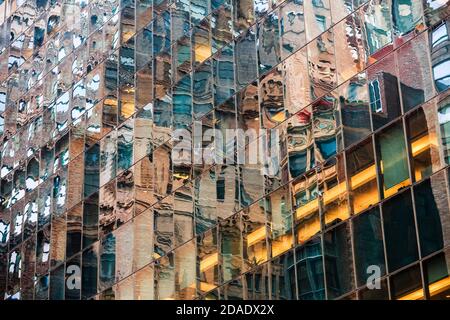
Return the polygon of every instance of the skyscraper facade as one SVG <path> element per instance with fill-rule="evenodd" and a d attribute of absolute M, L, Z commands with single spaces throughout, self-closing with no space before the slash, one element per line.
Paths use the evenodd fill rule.
<path fill-rule="evenodd" d="M 46 300 L 201 299 L 295 300 L 374 299 L 391 300 L 450 299 L 450 90 L 450 0 L 0 0 L 0 299 Z"/>

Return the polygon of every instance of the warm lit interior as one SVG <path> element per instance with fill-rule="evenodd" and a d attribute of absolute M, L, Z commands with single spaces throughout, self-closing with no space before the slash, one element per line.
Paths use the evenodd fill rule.
<path fill-rule="evenodd" d="M 200 272 L 203 272 L 213 267 L 218 264 L 219 259 L 218 258 L 218 253 L 214 253 L 212 254 L 207 256 L 200 261 Z"/>
<path fill-rule="evenodd" d="M 288 234 L 278 237 L 272 241 L 272 257 L 275 257 L 283 253 L 288 250 L 292 247 L 292 243 L 293 237 L 292 239 L 292 234 Z"/>
<path fill-rule="evenodd" d="M 296 210 L 295 216 L 296 220 L 299 220 L 306 217 L 310 214 L 314 212 L 319 209 L 319 204 L 318 199 L 315 199 L 298 208 Z"/>
<path fill-rule="evenodd" d="M 377 187 L 376 174 L 376 168 L 374 164 L 369 167 L 359 172 L 353 176 L 350 180 L 350 185 L 353 192 L 353 201 L 352 201 L 354 213 L 358 213 L 364 210 L 370 206 L 378 202 L 379 198 Z"/>
<path fill-rule="evenodd" d="M 211 56 L 211 48 L 209 45 L 201 44 L 196 44 L 195 47 L 195 61 L 199 62 L 200 63 L 204 62 L 205 60 Z"/>
<path fill-rule="evenodd" d="M 437 145 L 435 135 L 429 134 L 421 137 L 417 139 L 411 143 L 411 147 L 414 160 L 414 171 L 415 181 L 419 181 L 424 178 L 423 173 L 427 168 L 430 164 L 428 159 L 427 161 L 427 152 L 430 157 L 431 148 L 432 146 L 437 148 Z"/>
<path fill-rule="evenodd" d="M 325 224 L 329 225 L 328 224 L 333 222 L 334 221 L 338 220 L 342 221 L 348 219 L 349 217 L 348 203 L 345 199 L 341 201 L 337 201 L 334 203 L 327 206 L 327 208 L 325 216 Z"/>
<path fill-rule="evenodd" d="M 377 187 L 355 194 L 353 207 L 356 214 L 357 213 L 365 209 L 371 205 L 379 201 Z M 355 191 L 360 187 L 365 185 L 372 181 L 376 180 L 376 167 L 374 163 L 373 165 L 359 172 L 350 178 L 350 185 L 352 190 Z M 347 192 L 346 184 L 343 182 L 324 192 L 323 199 L 325 205 L 328 204 L 342 196 Z M 319 201 L 316 199 L 296 209 L 295 216 L 296 220 L 298 220 L 306 217 L 319 209 Z M 414 156 L 423 152 L 429 149 L 431 145 L 428 134 L 412 143 L 412 152 Z M 329 217 L 326 222 L 327 223 L 336 218 L 344 218 L 348 216 L 347 207 L 345 203 L 336 207 L 337 213 L 330 212 Z M 409 178 L 390 188 L 385 190 L 385 197 L 388 197 L 396 193 L 401 188 L 410 185 L 410 180 Z"/>
<path fill-rule="evenodd" d="M 408 178 L 403 181 L 402 181 L 395 185 L 387 189 L 384 189 L 384 195 L 386 198 L 391 196 L 398 192 L 401 188 L 408 186 L 412 183 L 411 182 L 409 178 Z M 383 162 L 384 161 L 380 160 L 381 173 L 385 172 L 384 171 L 383 166 Z"/>
<path fill-rule="evenodd" d="M 201 281 L 199 283 L 199 290 L 204 292 L 208 292 L 216 288 L 217 287 L 216 285 Z"/>
<path fill-rule="evenodd" d="M 281 122 L 285 120 L 286 118 L 285 112 L 283 111 L 276 113 L 275 115 L 271 117 L 272 119 L 273 120 L 277 122 Z"/>
<path fill-rule="evenodd" d="M 265 226 L 263 225 L 247 235 L 247 245 L 248 251 L 247 249 L 249 259 L 254 262 L 261 263 L 267 260 L 267 252 L 266 241 L 265 243 L 266 238 L 267 230 Z"/>
<path fill-rule="evenodd" d="M 133 115 L 135 111 L 135 107 L 133 102 L 128 102 L 122 101 L 120 111 L 122 116 L 126 119 L 130 118 Z"/>
<path fill-rule="evenodd" d="M 252 262 L 253 263 L 259 264 L 264 262 L 268 260 L 268 255 L 267 248 L 265 240 L 264 242 L 260 242 L 250 247 L 249 246 L 248 255 L 248 260 Z"/>
<path fill-rule="evenodd" d="M 450 289 L 450 277 L 446 277 L 429 285 L 429 292 L 431 297 L 438 294 Z M 419 300 L 424 298 L 424 294 L 422 288 L 407 294 L 397 299 L 398 300 Z"/>
<path fill-rule="evenodd" d="M 431 139 L 429 135 L 425 135 L 421 137 L 412 142 L 411 145 L 412 153 L 413 157 L 415 157 L 419 154 L 425 151 L 430 149 L 433 141 L 431 141 L 435 139 Z"/>
<path fill-rule="evenodd" d="M 398 192 L 401 188 L 408 186 L 411 184 L 410 180 L 409 178 L 405 180 L 390 188 L 384 190 L 384 195 L 385 197 L 389 197 L 393 195 Z"/>
<path fill-rule="evenodd" d="M 298 243 L 304 243 L 319 232 L 321 227 L 320 222 L 318 215 L 317 214 L 314 218 L 306 221 L 302 221 L 301 225 L 297 233 L 297 239 Z"/>
<path fill-rule="evenodd" d="M 250 247 L 259 242 L 266 239 L 266 228 L 267 227 L 263 226 L 259 228 L 247 235 L 247 247 Z"/>
<path fill-rule="evenodd" d="M 200 262 L 200 272 L 207 272 L 217 265 L 218 265 L 219 261 L 219 257 L 218 253 L 213 253 L 203 258 Z M 210 291 L 216 288 L 217 286 L 213 284 L 203 281 L 199 281 L 199 290 L 206 292 Z M 195 288 L 195 284 L 194 282 L 191 286 Z"/>
<path fill-rule="evenodd" d="M 356 189 L 362 185 L 367 183 L 367 182 L 372 180 L 376 178 L 376 169 L 375 165 L 373 165 L 359 172 L 353 176 L 351 177 L 350 181 L 352 190 Z"/>

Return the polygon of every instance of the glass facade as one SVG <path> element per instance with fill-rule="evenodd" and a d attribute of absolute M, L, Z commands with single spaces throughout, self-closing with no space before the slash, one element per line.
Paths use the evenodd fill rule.
<path fill-rule="evenodd" d="M 196 299 L 253 300 L 410 299 L 450 299 L 450 7 L 450 1 L 442 0 L 0 0 L 0 299 L 47 300 Z"/>

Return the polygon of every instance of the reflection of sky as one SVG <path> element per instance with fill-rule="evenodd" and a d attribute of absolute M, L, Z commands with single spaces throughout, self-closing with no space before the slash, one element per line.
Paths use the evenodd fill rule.
<path fill-rule="evenodd" d="M 73 90 L 73 98 L 78 98 L 76 97 L 84 98 L 85 96 L 86 90 L 84 85 L 84 81 L 82 80 L 76 84 L 76 85 Z M 92 81 L 93 83 L 95 78 L 95 76 Z M 98 84 L 97 87 L 98 89 Z M 96 90 L 95 88 L 94 90 Z"/>
<path fill-rule="evenodd" d="M 439 110 L 438 115 L 438 120 L 440 124 L 444 124 L 448 122 L 450 122 L 450 107 L 447 106 Z"/>
<path fill-rule="evenodd" d="M 42 258 L 42 262 L 47 262 L 49 258 L 50 244 L 49 242 L 45 242 L 44 245 Z"/>
<path fill-rule="evenodd" d="M 57 100 L 56 105 L 56 112 L 59 113 L 63 113 L 67 112 L 69 105 L 69 92 L 67 92 L 64 94 Z"/>
<path fill-rule="evenodd" d="M 66 56 L 64 47 L 63 47 L 59 49 L 58 56 L 58 62 L 59 62 Z"/>
<path fill-rule="evenodd" d="M 32 190 L 37 187 L 38 183 L 38 181 L 34 179 L 32 178 L 34 177 L 27 177 L 26 182 L 26 186 L 27 190 Z"/>
<path fill-rule="evenodd" d="M 266 12 L 268 10 L 269 4 L 267 0 L 256 0 L 254 1 L 255 7 L 255 12 L 259 13 Z"/>
<path fill-rule="evenodd" d="M 97 91 L 99 89 L 100 79 L 100 75 L 97 73 L 92 79 L 90 83 L 89 82 L 88 87 L 90 90 Z"/>
<path fill-rule="evenodd" d="M 23 189 L 18 188 L 14 188 L 12 192 L 11 205 L 15 203 L 24 197 L 25 193 L 25 190 Z"/>
<path fill-rule="evenodd" d="M 11 168 L 5 165 L 3 165 L 1 169 L 1 173 L 0 175 L 2 178 L 6 176 L 11 170 Z"/>
<path fill-rule="evenodd" d="M 434 10 L 438 9 L 439 8 L 447 3 L 447 0 L 428 0 L 428 3 L 430 7 Z"/>
<path fill-rule="evenodd" d="M 75 49 L 83 43 L 84 39 L 81 35 L 73 35 L 73 45 Z"/>
<path fill-rule="evenodd" d="M 22 230 L 23 221 L 24 215 L 19 213 L 18 213 L 15 219 L 14 234 L 16 236 L 21 234 Z"/>
<path fill-rule="evenodd" d="M 5 293 L 6 299 L 15 300 L 20 300 L 21 295 L 20 294 L 21 292 L 19 291 L 13 295 L 10 296 L 6 294 Z"/>
<path fill-rule="evenodd" d="M 450 87 L 450 60 L 447 60 L 443 62 L 438 64 L 433 67 L 433 71 L 434 79 L 439 82 L 439 84 L 443 86 Z"/>
<path fill-rule="evenodd" d="M 448 60 L 435 66 L 433 70 L 435 79 L 438 79 L 446 77 L 450 75 L 450 60 Z"/>
<path fill-rule="evenodd" d="M 433 47 L 443 42 L 448 39 L 447 27 L 446 24 L 443 24 L 435 30 L 433 31 L 432 36 L 432 43 Z"/>
<path fill-rule="evenodd" d="M 11 253 L 10 260 L 9 271 L 10 273 L 14 273 L 14 270 L 16 266 L 18 255 L 16 251 L 14 251 Z"/>
<path fill-rule="evenodd" d="M 61 155 L 61 162 L 63 166 L 67 165 L 69 162 L 69 151 L 67 148 Z"/>
<path fill-rule="evenodd" d="M 50 215 L 50 210 L 51 200 L 50 196 L 47 196 L 45 200 L 45 204 L 43 212 L 44 217 L 46 217 Z"/>
<path fill-rule="evenodd" d="M 3 112 L 5 110 L 6 100 L 6 93 L 0 93 L 0 112 Z"/>
<path fill-rule="evenodd" d="M 71 116 L 74 121 L 75 124 L 80 123 L 80 121 L 83 119 L 80 119 L 81 115 L 83 115 L 85 110 L 84 108 L 81 108 L 77 106 L 78 107 L 74 107 L 71 112 Z"/>
<path fill-rule="evenodd" d="M 65 203 L 66 193 L 66 186 L 64 185 L 63 184 L 60 188 L 57 198 L 57 204 L 59 207 L 63 207 Z"/>
<path fill-rule="evenodd" d="M 38 208 L 37 203 L 33 202 L 34 203 L 27 203 L 25 207 L 24 211 L 27 212 L 27 220 L 30 222 L 28 223 L 33 223 L 37 222 L 37 212 Z"/>
<path fill-rule="evenodd" d="M 9 239 L 9 230 L 10 226 L 9 223 L 6 223 L 2 221 L 0 221 L 0 242 L 3 243 L 7 243 L 7 242 Z"/>

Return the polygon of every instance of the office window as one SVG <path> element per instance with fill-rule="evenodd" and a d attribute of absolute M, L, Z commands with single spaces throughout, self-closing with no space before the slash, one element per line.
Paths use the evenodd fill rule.
<path fill-rule="evenodd" d="M 406 191 L 395 197 L 385 202 L 382 207 L 383 213 L 383 225 L 386 244 L 386 248 L 388 271 L 392 272 L 400 268 L 413 262 L 419 258 L 418 254 L 416 233 L 416 229 L 414 220 L 412 202 L 410 190 L 406 190 Z"/>
<path fill-rule="evenodd" d="M 325 300 L 325 290 L 324 277 L 323 260 L 321 244 L 321 237 L 315 239 L 296 249 L 297 282 L 298 290 L 298 296 L 300 300 Z"/>
<path fill-rule="evenodd" d="M 383 111 L 380 89 L 379 82 L 377 79 L 376 79 L 369 83 L 370 103 L 371 108 L 372 112 L 376 112 L 378 113 Z"/>
<path fill-rule="evenodd" d="M 356 214 L 377 203 L 380 200 L 377 181 L 377 169 L 376 169 L 372 139 L 368 139 L 350 150 L 349 150 L 346 156 L 347 170 L 349 185 L 351 190 L 350 195 L 352 210 Z"/>
<path fill-rule="evenodd" d="M 179 299 L 340 299 L 447 299 L 449 289 L 446 263 L 450 221 L 450 107 L 450 71 L 449 0 L 131 0 L 90 1 L 38 0 L 0 0 L 0 299 L 66 299 L 70 300 Z M 370 290 L 374 270 L 383 276 L 380 290 Z"/>
<path fill-rule="evenodd" d="M 424 262 L 424 273 L 426 277 L 426 286 L 425 290 L 428 291 L 431 300 L 448 300 L 450 292 L 450 278 L 448 265 L 449 253 L 447 250 L 434 256 Z"/>
<path fill-rule="evenodd" d="M 245 271 L 263 263 L 268 260 L 268 250 L 267 241 L 268 231 L 265 222 L 265 215 L 264 200 L 260 200 L 252 205 L 247 209 L 245 209 L 231 220 L 233 225 L 241 224 L 241 232 L 237 229 L 231 229 L 231 225 L 227 227 L 227 235 L 230 234 L 230 241 L 227 242 L 229 250 L 229 255 L 223 257 L 231 262 L 231 259 L 236 259 L 243 253 Z M 240 243 L 241 239 L 240 234 L 242 234 L 243 247 L 240 249 Z M 236 234 L 233 233 L 233 237 L 231 237 L 231 230 L 235 230 Z M 230 280 L 231 275 L 224 278 Z M 241 217 L 242 221 L 238 221 Z"/>
<path fill-rule="evenodd" d="M 99 249 L 98 243 L 97 243 L 87 250 L 83 252 L 82 257 L 82 268 L 81 273 L 82 277 L 81 282 L 81 294 L 83 299 L 87 299 L 95 295 L 97 291 L 98 266 Z"/>
<path fill-rule="evenodd" d="M 328 299 L 333 299 L 341 296 L 351 291 L 355 287 L 354 282 L 354 274 L 352 254 L 352 250 L 350 244 L 351 240 L 349 223 L 345 222 L 324 234 L 323 239 L 325 262 L 326 281 L 327 293 Z"/>
<path fill-rule="evenodd" d="M 383 276 L 386 272 L 383 239 L 381 223 L 381 217 L 379 209 L 376 207 L 356 217 L 352 220 L 353 224 L 353 230 L 355 257 L 357 284 L 359 286 L 365 285 L 369 281 L 374 271 L 379 272 L 380 276 Z"/>
<path fill-rule="evenodd" d="M 413 174 L 414 181 L 419 181 L 429 176 L 434 172 L 440 169 L 440 157 L 437 139 L 435 109 L 433 104 L 427 104 L 423 107 L 418 109 L 407 116 L 406 121 L 408 141 L 410 145 L 410 150 L 412 158 L 411 163 Z"/>
<path fill-rule="evenodd" d="M 242 280 L 246 284 L 245 287 L 247 290 L 245 293 L 245 298 L 251 300 L 269 300 L 269 283 L 270 279 L 269 268 L 269 264 L 264 264 L 243 275 Z"/>
<path fill-rule="evenodd" d="M 323 169 L 318 172 L 319 181 L 319 185 L 322 195 L 322 215 L 324 219 L 325 228 L 328 228 L 338 223 L 347 219 L 350 215 L 348 197 L 348 192 L 346 180 L 344 158 L 340 156 L 331 159 L 323 165 Z"/>
<path fill-rule="evenodd" d="M 449 99 L 445 99 L 439 103 L 438 108 L 438 119 L 440 126 L 441 139 L 440 144 L 444 154 L 444 158 L 447 165 L 450 164 L 450 103 Z"/>
<path fill-rule="evenodd" d="M 441 92 L 449 88 L 450 86 L 450 60 L 445 60 L 433 66 L 433 75 L 437 91 Z"/>
<path fill-rule="evenodd" d="M 295 269 L 296 266 L 294 256 L 293 250 L 290 250 L 275 259 L 271 261 L 271 269 L 272 295 L 272 299 L 283 300 L 292 300 L 297 298 L 296 286 Z"/>
<path fill-rule="evenodd" d="M 416 265 L 403 270 L 390 278 L 391 293 L 392 299 L 399 300 L 423 300 L 423 290 L 420 269 L 419 265 Z"/>
<path fill-rule="evenodd" d="M 446 179 L 445 172 L 439 172 L 438 174 L 414 187 L 414 193 L 420 244 L 422 257 L 424 257 L 432 253 L 441 249 L 449 243 L 449 236 L 445 226 L 450 220 L 449 207 L 447 201 L 443 199 L 447 194 Z"/>
<path fill-rule="evenodd" d="M 317 181 L 318 178 L 316 172 L 312 172 L 312 173 L 298 179 L 292 183 L 291 191 L 293 204 L 295 227 L 295 231 L 296 243 L 302 244 L 306 242 L 321 230 L 320 211 L 319 207 L 320 203 Z"/>
<path fill-rule="evenodd" d="M 398 122 L 383 131 L 376 136 L 379 170 L 381 171 L 382 183 L 385 198 L 394 194 L 411 183 L 409 176 L 408 157 L 402 123 Z"/>
<path fill-rule="evenodd" d="M 373 290 L 375 289 L 364 288 L 358 292 L 359 300 L 389 300 L 389 293 L 386 279 L 384 279 L 380 281 L 380 287 L 381 288 Z"/>
<path fill-rule="evenodd" d="M 431 38 L 432 43 L 432 47 L 435 47 L 449 39 L 448 30 L 446 23 L 443 23 L 432 30 L 432 40 Z"/>

